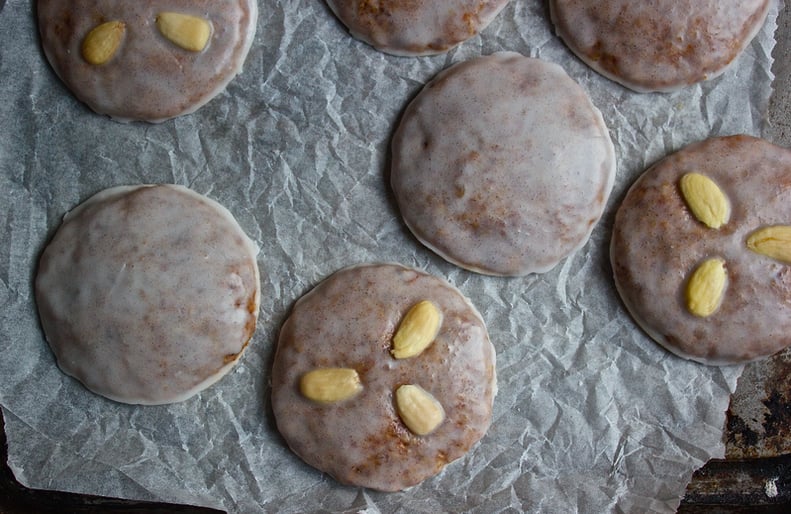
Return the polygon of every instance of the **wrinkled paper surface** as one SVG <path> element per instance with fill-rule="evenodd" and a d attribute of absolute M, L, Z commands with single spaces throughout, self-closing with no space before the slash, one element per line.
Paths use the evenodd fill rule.
<path fill-rule="evenodd" d="M 242 74 L 220 95 L 196 113 L 158 125 L 117 123 L 89 111 L 66 90 L 42 57 L 31 1 L 9 0 L 0 9 L 0 238 L 0 396 L 9 444 L 9 463 L 21 483 L 31 487 L 204 505 L 236 512 L 285 511 L 431 512 L 465 510 L 487 513 L 520 510 L 548 512 L 674 511 L 694 470 L 724 452 L 722 436 L 726 407 L 742 367 L 707 367 L 676 358 L 651 341 L 632 321 L 616 296 L 607 255 L 614 213 L 627 188 L 646 167 L 668 153 L 711 135 L 761 134 L 771 86 L 771 53 L 778 5 L 773 6 L 768 22 L 734 67 L 718 79 L 671 94 L 635 94 L 595 74 L 574 57 L 553 33 L 545 1 L 513 0 L 482 34 L 445 55 L 419 58 L 389 57 L 351 38 L 322 1 L 262 1 L 256 38 Z M 269 373 L 279 328 L 295 300 L 336 269 L 370 261 L 392 261 L 424 269 L 455 284 L 481 310 L 496 348 L 499 382 L 492 427 L 479 445 L 436 477 L 408 491 L 390 495 L 341 485 L 306 465 L 289 451 L 276 429 L 269 403 Z M 110 186 L 162 182 L 183 184 L 226 205 L 261 249 L 262 303 L 257 333 L 239 365 L 222 381 L 184 403 L 152 407 L 126 406 L 98 397 L 59 371 L 39 327 L 32 288 L 38 256 L 66 212 L 94 193 Z M 587 245 L 547 274 L 505 279 L 480 276 L 452 266 L 417 243 L 401 221 L 386 180 L 390 138 L 404 107 L 431 77 L 455 62 L 506 49 L 560 64 L 588 91 L 609 126 L 618 158 L 618 177 L 604 216 Z"/>

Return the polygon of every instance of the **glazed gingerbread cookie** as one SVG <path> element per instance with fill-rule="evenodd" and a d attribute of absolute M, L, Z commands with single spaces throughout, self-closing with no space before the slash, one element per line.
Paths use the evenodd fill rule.
<path fill-rule="evenodd" d="M 121 121 L 139 120 L 158 122 L 193 112 L 221 92 L 242 67 L 254 37 L 257 19 L 257 2 L 253 0 L 224 0 L 198 2 L 186 0 L 37 0 L 37 11 L 43 49 L 54 70 L 76 97 L 95 111 Z"/>
<path fill-rule="evenodd" d="M 257 250 L 228 210 L 212 200 L 178 185 L 112 187 L 95 195 L 67 214 L 65 219 L 42 254 L 35 283 L 36 300 L 44 333 L 61 369 L 81 382 L 91 391 L 120 402 L 138 404 L 161 404 L 185 400 L 223 377 L 239 360 L 255 330 L 260 300 L 259 274 L 256 259 Z"/>
<path fill-rule="evenodd" d="M 391 492 L 408 488 L 440 472 L 447 464 L 461 457 L 484 435 L 490 425 L 493 399 L 496 392 L 495 353 L 482 318 L 469 301 L 456 289 L 444 281 L 417 270 L 391 264 L 368 264 L 343 269 L 330 276 L 297 302 L 281 330 L 272 373 L 272 403 L 277 426 L 293 451 L 308 463 L 343 483 Z"/>
<path fill-rule="evenodd" d="M 763 25 L 771 4 L 770 0 L 665 0 L 643 1 L 621 0 L 550 0 L 550 11 L 557 33 L 578 57 L 597 72 L 638 92 L 659 91 L 670 91 L 713 78 L 724 72 L 751 41 Z"/>
<path fill-rule="evenodd" d="M 392 141 L 391 184 L 403 219 L 418 240 L 445 259 L 469 270 L 491 275 L 514 276 L 547 271 L 586 243 L 606 205 L 614 181 L 616 166 L 614 148 L 602 116 L 583 89 L 557 65 L 511 52 L 501 52 L 455 64 L 428 83 L 406 109 Z"/>
<path fill-rule="evenodd" d="M 364 0 L 327 0 L 328 4 L 335 14 L 348 28 L 352 36 L 371 45 L 380 51 L 396 55 L 413 56 L 437 54 L 442 53 L 475 36 L 487 27 L 508 2 L 508 0 L 411 0 L 407 2 L 387 0 L 376 1 Z"/>
<path fill-rule="evenodd" d="M 745 362 L 772 355 L 791 344 L 791 151 L 749 136 L 733 136 L 711 139 L 693 144 L 665 158 L 646 171 L 630 189 L 616 215 L 611 248 L 611 257 L 616 286 L 629 312 L 654 340 L 680 356 L 707 364 L 728 364 Z"/>

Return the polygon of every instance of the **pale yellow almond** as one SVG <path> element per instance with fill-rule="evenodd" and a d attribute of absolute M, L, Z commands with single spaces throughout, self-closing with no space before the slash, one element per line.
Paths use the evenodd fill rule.
<path fill-rule="evenodd" d="M 348 399 L 358 394 L 363 388 L 358 374 L 355 369 L 345 368 L 319 368 L 311 371 L 302 376 L 300 380 L 300 391 L 302 395 L 311 400 L 321 403 L 333 403 Z"/>
<path fill-rule="evenodd" d="M 727 283 L 727 273 L 724 260 L 720 258 L 711 258 L 700 264 L 692 273 L 687 283 L 686 292 L 686 301 L 689 312 L 698 317 L 708 317 L 718 309 L 722 301 Z"/>
<path fill-rule="evenodd" d="M 160 33 L 173 43 L 186 50 L 194 52 L 200 52 L 205 48 L 211 34 L 211 25 L 206 19 L 186 14 L 173 12 L 161 12 L 156 19 L 156 23 Z"/>
<path fill-rule="evenodd" d="M 716 183 L 708 177 L 699 173 L 687 173 L 680 179 L 680 188 L 687 205 L 697 219 L 710 228 L 717 229 L 729 221 L 730 213 L 730 203 L 727 197 Z"/>
<path fill-rule="evenodd" d="M 779 261 L 785 264 L 791 264 L 791 226 L 781 225 L 774 225 L 761 228 L 753 232 L 748 238 L 746 243 L 749 249 L 759 254 L 764 255 Z"/>
<path fill-rule="evenodd" d="M 396 391 L 396 405 L 399 416 L 410 431 L 419 436 L 423 436 L 431 433 L 443 422 L 445 415 L 443 407 L 432 395 L 417 385 L 408 384 L 400 386 Z"/>
<path fill-rule="evenodd" d="M 83 58 L 89 63 L 93 65 L 100 65 L 109 61 L 116 53 L 120 45 L 125 33 L 125 24 L 120 21 L 108 21 L 95 27 L 90 31 L 82 42 L 81 51 Z"/>
<path fill-rule="evenodd" d="M 441 314 L 438 308 L 431 301 L 424 300 L 411 307 L 402 320 L 393 338 L 391 353 L 396 359 L 403 359 L 419 355 L 433 342 L 439 331 L 441 323 Z"/>

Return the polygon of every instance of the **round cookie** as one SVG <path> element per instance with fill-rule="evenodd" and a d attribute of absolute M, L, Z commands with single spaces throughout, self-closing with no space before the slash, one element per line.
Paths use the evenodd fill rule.
<path fill-rule="evenodd" d="M 646 171 L 630 189 L 616 215 L 611 246 L 611 258 L 616 286 L 627 308 L 635 320 L 653 339 L 677 355 L 703 363 L 717 365 L 745 362 L 765 357 L 791 345 L 791 180 L 791 151 L 749 136 L 731 136 L 695 143 L 665 158 Z"/>
<path fill-rule="evenodd" d="M 272 404 L 278 428 L 292 450 L 307 463 L 331 475 L 341 483 L 388 491 L 406 489 L 440 472 L 445 465 L 461 457 L 484 435 L 490 424 L 493 399 L 496 392 L 495 353 L 479 313 L 462 294 L 448 283 L 423 272 L 392 264 L 368 264 L 343 269 L 327 278 L 297 302 L 281 330 L 272 373 Z M 423 344 L 430 343 L 422 352 L 410 356 L 392 341 L 397 333 L 426 334 Z M 330 375 L 329 392 L 344 392 L 331 398 L 319 397 L 310 382 L 321 383 L 321 375 Z M 425 300 L 436 307 L 434 319 L 424 314 L 406 314 Z M 415 407 L 408 407 L 410 398 L 423 407 L 415 422 Z M 426 435 L 420 424 L 433 419 Z M 415 386 L 428 394 L 410 395 L 419 389 L 401 386 Z M 432 326 L 429 320 L 440 321 Z"/>
<path fill-rule="evenodd" d="M 417 56 L 443 53 L 474 36 L 487 27 L 508 2 L 508 0 L 412 0 L 408 2 L 388 1 L 372 2 L 368 0 L 327 0 L 328 4 L 342 23 L 346 25 L 352 36 L 386 53 L 404 56 Z"/>
<path fill-rule="evenodd" d="M 613 184 L 615 169 L 614 149 L 602 117 L 583 90 L 559 66 L 511 52 L 502 52 L 453 65 L 430 82 L 408 106 L 393 137 L 391 185 L 405 223 L 421 242 L 447 260 L 469 270 L 492 275 L 515 276 L 548 271 L 562 259 L 584 245 L 602 214 Z"/>
<path fill-rule="evenodd" d="M 135 404 L 160 404 L 182 401 L 216 382 L 238 362 L 255 329 L 260 300 L 259 274 L 256 259 L 257 250 L 228 211 L 219 204 L 184 187 L 172 185 L 114 187 L 98 193 L 68 213 L 41 257 L 35 284 L 36 299 L 43 329 L 60 368 L 83 383 L 89 390 L 116 401 Z"/>
<path fill-rule="evenodd" d="M 193 112 L 224 90 L 229 81 L 240 72 L 254 37 L 257 19 L 257 2 L 253 0 L 220 0 L 209 2 L 197 2 L 186 0 L 37 0 L 37 13 L 43 49 L 54 70 L 76 97 L 98 113 L 105 114 L 119 121 L 140 120 L 158 122 Z"/>
<path fill-rule="evenodd" d="M 763 25 L 770 6 L 770 0 L 659 0 L 639 2 L 628 0 L 550 0 L 550 12 L 557 34 L 580 59 L 600 74 L 638 92 L 667 92 L 719 76 L 747 46 Z"/>

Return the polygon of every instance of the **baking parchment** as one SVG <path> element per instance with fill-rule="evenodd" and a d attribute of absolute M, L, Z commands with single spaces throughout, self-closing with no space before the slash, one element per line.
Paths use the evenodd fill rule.
<path fill-rule="evenodd" d="M 117 123 L 93 113 L 73 98 L 49 68 L 39 47 L 33 1 L 9 0 L 0 9 L 0 402 L 6 422 L 10 465 L 20 482 L 30 487 L 197 504 L 239 512 L 363 511 L 368 512 L 670 512 L 676 508 L 693 471 L 723 452 L 722 434 L 728 400 L 743 367 L 707 367 L 675 358 L 646 337 L 627 315 L 615 292 L 607 253 L 614 213 L 627 188 L 646 167 L 668 153 L 711 135 L 761 134 L 772 81 L 771 58 L 779 2 L 773 6 L 766 25 L 732 69 L 719 78 L 672 94 L 635 94 L 595 74 L 574 57 L 553 33 L 545 1 L 513 0 L 483 33 L 445 55 L 417 58 L 391 57 L 351 38 L 322 1 L 261 1 L 256 38 L 242 74 L 220 95 L 196 113 L 158 125 Z M 304 464 L 288 450 L 276 429 L 269 404 L 269 372 L 279 328 L 296 299 L 335 270 L 355 263 L 387 260 L 424 269 L 458 286 L 482 312 L 496 348 L 499 382 L 492 427 L 479 445 L 436 477 L 404 493 L 387 494 L 344 486 Z M 260 247 L 263 296 L 257 333 L 239 365 L 222 381 L 184 403 L 153 407 L 125 406 L 94 395 L 58 370 L 38 324 L 32 289 L 38 256 L 66 212 L 97 191 L 116 185 L 160 182 L 183 184 L 226 205 Z M 508 279 L 479 276 L 448 264 L 416 242 L 401 221 L 387 183 L 390 137 L 406 104 L 432 76 L 455 62 L 501 50 L 512 50 L 560 64 L 588 91 L 610 128 L 618 158 L 618 177 L 605 213 L 588 244 L 547 274 Z"/>

